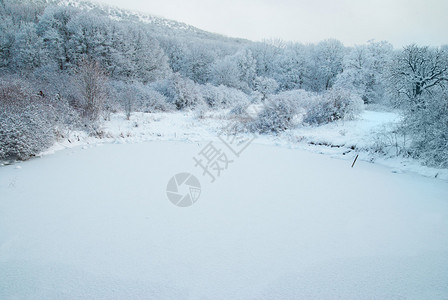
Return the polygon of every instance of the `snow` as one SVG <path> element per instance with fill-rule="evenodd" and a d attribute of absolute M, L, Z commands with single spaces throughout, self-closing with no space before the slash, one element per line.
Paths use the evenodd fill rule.
<path fill-rule="evenodd" d="M 193 299 L 448 299 L 448 193 L 446 171 L 422 167 L 415 161 L 396 158 L 380 159 L 358 149 L 368 146 L 375 135 L 400 119 L 396 113 L 367 111 L 357 120 L 330 124 L 318 127 L 301 127 L 276 136 L 260 136 L 227 168 L 213 184 L 194 163 L 193 159 L 211 140 L 218 147 L 225 149 L 216 136 L 230 121 L 225 110 L 198 117 L 194 112 L 146 114 L 134 113 L 128 122 L 123 114 L 115 114 L 104 124 L 102 140 L 76 131 L 38 158 L 18 164 L 7 165 L 0 167 L 0 299 L 72 299 L 79 298 L 116 299 L 120 298 Z M 200 199 L 190 208 L 177 208 L 167 198 L 165 191 L 169 179 L 181 172 L 193 173 L 200 181 L 202 188 Z M 354 168 L 350 167 L 356 154 L 361 155 Z"/>
<path fill-rule="evenodd" d="M 299 136 L 315 143 L 326 143 L 334 145 L 345 145 L 349 146 L 354 145 L 360 148 L 370 146 L 372 143 L 372 135 L 383 129 L 385 125 L 390 124 L 397 123 L 399 119 L 396 113 L 390 112 L 385 112 L 365 111 L 358 120 L 354 122 L 350 121 L 339 121 L 312 128 L 300 128 L 293 131 L 295 136 Z"/>
<path fill-rule="evenodd" d="M 7 166 L 0 168 L 0 299 L 69 299 L 81 298 L 112 299 L 124 298 L 177 299 L 444 299 L 448 297 L 448 191 L 446 182 L 417 175 L 391 173 L 389 168 L 361 161 L 351 168 L 351 162 L 296 149 L 268 145 L 252 144 L 212 185 L 191 160 L 206 144 L 181 141 L 154 141 L 128 144 L 106 144 L 84 150 L 80 146 L 20 164 L 22 169 Z M 168 180 L 178 172 L 191 172 L 202 182 L 201 198 L 190 208 L 177 208 L 166 197 L 165 190 Z"/>
<path fill-rule="evenodd" d="M 370 162 L 389 167 L 393 173 L 414 173 L 429 177 L 448 181 L 448 170 L 425 167 L 420 162 L 410 158 L 396 157 L 392 154 L 387 156 L 370 152 L 376 140 L 389 132 L 400 120 L 399 114 L 392 112 L 365 110 L 358 119 L 351 121 L 339 121 L 320 126 L 303 126 L 296 129 L 287 131 L 277 136 L 267 135 L 259 135 L 254 143 L 265 145 L 275 145 L 287 148 L 299 149 L 327 155 L 335 158 L 353 161 L 357 154 L 360 160 Z M 133 113 L 130 121 L 127 121 L 125 115 L 120 113 L 111 115 L 111 120 L 105 123 L 102 129 L 105 137 L 101 139 L 87 136 L 84 132 L 72 132 L 68 139 L 62 140 L 41 155 L 53 154 L 55 151 L 87 144 L 110 143 L 139 143 L 147 141 L 184 141 L 190 143 L 204 142 L 217 139 L 219 132 L 231 122 L 228 117 L 228 110 L 213 112 L 207 112 L 204 117 L 198 119 L 198 114 L 194 112 L 160 113 Z M 260 107 L 251 106 L 248 110 L 253 117 Z"/>

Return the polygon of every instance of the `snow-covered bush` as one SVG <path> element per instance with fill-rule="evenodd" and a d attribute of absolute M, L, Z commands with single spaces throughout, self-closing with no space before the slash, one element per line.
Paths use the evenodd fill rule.
<path fill-rule="evenodd" d="M 232 117 L 239 117 L 247 115 L 246 109 L 247 111 L 248 105 L 245 103 L 240 103 L 236 105 L 230 110 L 229 115 Z"/>
<path fill-rule="evenodd" d="M 56 70 L 51 66 L 47 66 L 36 69 L 33 73 L 28 76 L 27 81 L 29 86 L 33 86 L 36 90 L 41 91 L 44 96 L 45 103 L 49 104 L 54 108 L 56 115 L 56 125 L 60 131 L 61 130 L 80 129 L 82 125 L 80 115 L 81 111 L 77 111 L 72 104 L 76 103 L 80 103 L 82 95 L 73 83 L 73 77 Z"/>
<path fill-rule="evenodd" d="M 138 98 L 136 102 L 136 111 L 147 112 L 151 113 L 154 112 L 165 112 L 174 110 L 176 108 L 168 102 L 166 97 L 160 93 L 146 86 L 142 86 L 141 92 L 143 97 Z"/>
<path fill-rule="evenodd" d="M 298 105 L 296 100 L 286 95 L 281 95 L 273 96 L 265 102 L 263 110 L 259 113 L 257 117 L 249 126 L 251 131 L 262 133 L 277 133 L 291 128 L 297 125 L 297 117 L 300 112 L 300 108 Z"/>
<path fill-rule="evenodd" d="M 119 106 L 118 110 L 125 110 L 126 113 L 129 114 L 135 111 L 148 113 L 157 112 L 164 112 L 174 110 L 175 108 L 173 104 L 169 103 L 167 97 L 166 97 L 148 85 L 143 84 L 139 82 L 128 84 L 121 81 L 114 81 L 111 85 L 111 95 Z"/>
<path fill-rule="evenodd" d="M 301 105 L 305 108 L 306 112 L 304 116 L 303 122 L 309 124 L 317 124 L 315 125 L 324 124 L 341 119 L 348 120 L 352 120 L 363 111 L 364 107 L 363 101 L 360 97 L 345 90 L 339 89 L 332 89 L 322 94 L 315 94 L 302 100 Z"/>
<path fill-rule="evenodd" d="M 51 145 L 55 139 L 54 129 L 55 121 L 55 112 L 52 106 L 44 102 L 42 98 L 32 91 L 25 82 L 20 80 L 2 79 L 0 82 L 0 159 L 17 159 L 24 160 L 36 155 Z"/>
<path fill-rule="evenodd" d="M 254 121 L 249 123 L 249 130 L 261 133 L 270 133 L 268 132 L 277 133 L 292 128 L 300 123 L 305 113 L 304 106 L 313 99 L 315 94 L 313 93 L 302 90 L 293 90 L 291 91 L 283 92 L 277 95 L 271 95 L 268 99 L 264 101 L 261 112 L 257 115 Z"/>
<path fill-rule="evenodd" d="M 177 72 L 171 78 L 153 83 L 151 86 L 158 92 L 167 98 L 168 102 L 174 105 L 179 110 L 189 108 L 193 108 L 204 103 L 204 100 L 197 84 L 196 84 L 190 79 L 181 77 Z"/>
<path fill-rule="evenodd" d="M 226 108 L 233 107 L 239 104 L 248 104 L 249 100 L 247 95 L 241 91 L 234 88 L 227 87 L 223 85 L 215 86 L 210 84 L 200 85 L 201 93 L 205 101 L 210 107 L 217 108 Z"/>
<path fill-rule="evenodd" d="M 270 96 L 265 104 L 264 110 L 260 113 L 255 121 L 251 125 L 251 130 L 262 133 L 271 132 L 275 133 L 292 128 L 300 123 L 315 125 L 323 124 L 342 119 L 349 120 L 355 118 L 363 109 L 363 102 L 360 97 L 343 90 L 332 89 L 322 94 L 318 93 L 309 92 L 302 90 L 293 90 Z"/>

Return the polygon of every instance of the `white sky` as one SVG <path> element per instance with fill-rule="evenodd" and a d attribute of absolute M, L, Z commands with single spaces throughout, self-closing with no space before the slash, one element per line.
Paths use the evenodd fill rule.
<path fill-rule="evenodd" d="M 144 12 L 187 23 L 204 30 L 222 34 L 233 37 L 239 37 L 254 40 L 261 40 L 265 38 L 280 38 L 287 41 L 312 42 L 317 42 L 327 38 L 334 38 L 338 39 L 348 46 L 364 43 L 371 39 L 390 41 L 396 48 L 413 42 L 423 45 L 439 45 L 448 44 L 448 0 L 283 0 L 161 0 L 93 0 L 131 10 Z"/>

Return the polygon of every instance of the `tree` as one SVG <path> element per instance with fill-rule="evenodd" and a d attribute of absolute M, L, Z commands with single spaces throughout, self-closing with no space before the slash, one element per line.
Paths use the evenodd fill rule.
<path fill-rule="evenodd" d="M 233 55 L 230 55 L 216 61 L 211 67 L 212 71 L 211 73 L 213 82 L 217 85 L 223 84 L 229 87 L 236 88 L 248 93 L 254 90 L 256 77 L 256 60 L 253 58 L 252 53 L 249 49 L 244 49 Z"/>
<path fill-rule="evenodd" d="M 283 91 L 297 89 L 302 89 L 306 88 L 309 89 L 306 81 L 307 73 L 309 73 L 308 60 L 309 60 L 307 48 L 303 45 L 299 44 L 290 44 L 283 50 L 281 54 L 276 57 L 275 62 L 275 67 L 273 76 L 279 84 L 279 89 Z"/>
<path fill-rule="evenodd" d="M 102 59 L 103 63 L 114 78 L 128 81 L 139 81 L 145 83 L 153 82 L 167 77 L 172 73 L 168 62 L 168 58 L 156 39 L 152 38 L 149 34 L 136 25 L 130 24 L 119 26 L 109 24 L 106 35 L 107 41 L 106 51 Z"/>
<path fill-rule="evenodd" d="M 238 67 L 233 58 L 233 56 L 227 56 L 214 62 L 215 63 L 211 66 L 212 82 L 217 85 L 224 85 L 228 87 L 236 88 L 240 88 L 240 83 L 239 79 L 240 75 Z"/>
<path fill-rule="evenodd" d="M 67 25 L 67 30 L 68 28 L 70 38 L 68 42 L 70 57 L 73 62 L 77 62 L 86 57 L 95 60 L 105 67 L 105 61 L 107 58 L 107 49 L 111 47 L 109 37 L 110 21 L 104 17 L 99 16 L 95 16 L 89 13 L 79 13 L 70 20 Z"/>
<path fill-rule="evenodd" d="M 188 51 L 186 43 L 183 40 L 171 38 L 161 39 L 161 46 L 166 54 L 168 58 L 169 64 L 171 68 L 174 73 L 180 73 L 180 72 L 184 73 L 184 68 L 186 64 L 186 60 L 188 56 Z"/>
<path fill-rule="evenodd" d="M 188 71 L 187 76 L 194 81 L 201 84 L 205 84 L 209 80 L 210 76 L 210 66 L 215 59 L 215 55 L 212 50 L 205 47 L 207 45 L 199 44 L 190 44 L 190 50 L 188 60 L 190 66 Z"/>
<path fill-rule="evenodd" d="M 398 105 L 403 109 L 402 133 L 410 136 L 411 143 L 406 151 L 414 157 L 421 158 L 429 165 L 439 167 L 448 167 L 448 161 L 447 149 L 448 143 L 448 54 L 445 49 L 424 47 L 419 47 L 415 45 L 409 45 L 396 55 L 390 71 L 390 90 Z"/>
<path fill-rule="evenodd" d="M 68 27 L 68 25 L 72 18 L 79 13 L 79 10 L 68 6 L 50 6 L 46 8 L 37 25 L 37 34 L 42 37 L 50 56 L 54 58 L 60 70 L 65 70 L 73 65 L 72 58 L 70 52 L 70 45 L 71 33 Z"/>
<path fill-rule="evenodd" d="M 277 82 L 273 79 L 271 78 L 261 77 L 257 77 L 255 80 L 255 88 L 262 96 L 262 101 L 265 101 L 269 95 L 275 92 L 279 86 Z"/>
<path fill-rule="evenodd" d="M 130 120 L 131 114 L 134 108 L 134 105 L 136 101 L 136 93 L 135 88 L 128 84 L 125 84 L 123 88 L 121 89 L 119 97 L 121 98 L 120 101 L 123 105 L 127 120 Z"/>
<path fill-rule="evenodd" d="M 0 16 L 0 67 L 8 67 L 11 61 L 12 52 L 12 48 L 14 43 L 15 33 L 18 27 L 14 25 L 11 16 Z"/>
<path fill-rule="evenodd" d="M 253 58 L 251 50 L 245 49 L 236 55 L 237 64 L 239 71 L 239 80 L 241 83 L 241 89 L 248 92 L 254 90 L 256 75 L 256 60 Z"/>
<path fill-rule="evenodd" d="M 103 106 L 107 96 L 106 87 L 107 75 L 101 67 L 98 62 L 84 58 L 80 62 L 76 71 L 76 83 L 82 94 L 82 103 L 80 103 L 80 107 L 82 110 L 84 116 L 93 121 L 97 120 L 102 112 Z"/>
<path fill-rule="evenodd" d="M 282 55 L 284 49 L 282 48 L 283 44 L 279 42 L 277 43 L 268 40 L 261 42 L 255 43 L 249 47 L 256 62 L 256 71 L 258 76 L 269 77 L 273 77 L 276 72 L 277 67 L 276 65 L 278 57 Z"/>
<path fill-rule="evenodd" d="M 18 25 L 23 22 L 28 23 L 32 22 L 35 23 L 38 21 L 39 17 L 44 9 L 45 5 L 45 1 L 26 1 L 8 0 L 4 0 L 0 2 L 0 13 L 11 16 L 14 24 Z"/>
<path fill-rule="evenodd" d="M 335 83 L 335 87 L 349 90 L 359 95 L 365 103 L 378 103 L 384 101 L 387 80 L 385 73 L 392 57 L 392 45 L 386 42 L 380 42 L 376 43 L 371 40 L 368 45 L 356 46 L 351 49 L 344 58 L 343 68 L 343 72 L 338 75 Z"/>
<path fill-rule="evenodd" d="M 345 49 L 343 45 L 339 40 L 330 39 L 319 43 L 313 48 L 312 57 L 314 65 L 311 74 L 311 80 L 314 81 L 313 91 L 318 91 L 327 90 L 331 88 L 338 74 L 342 72 L 343 60 Z"/>
<path fill-rule="evenodd" d="M 173 104 L 175 105 L 177 109 L 181 110 L 182 109 L 189 108 L 195 106 L 204 102 L 202 96 L 193 81 L 187 78 L 183 78 L 177 73 L 172 76 L 171 81 L 171 87 L 174 92 Z"/>
<path fill-rule="evenodd" d="M 24 70 L 28 70 L 28 71 L 41 66 L 48 62 L 48 56 L 43 45 L 42 39 L 37 35 L 35 25 L 32 23 L 23 23 L 20 28 L 20 29 L 16 34 L 14 43 L 12 48 L 13 56 L 13 64 L 16 68 L 22 72 Z"/>
<path fill-rule="evenodd" d="M 421 47 L 414 44 L 405 47 L 403 51 L 397 54 L 395 58 L 390 72 L 391 84 L 391 92 L 397 95 L 398 105 L 402 104 L 414 106 L 418 108 L 425 105 L 425 97 L 420 97 L 426 93 L 430 93 L 435 87 L 445 87 L 448 82 L 448 52 L 442 49 L 437 48 Z"/>

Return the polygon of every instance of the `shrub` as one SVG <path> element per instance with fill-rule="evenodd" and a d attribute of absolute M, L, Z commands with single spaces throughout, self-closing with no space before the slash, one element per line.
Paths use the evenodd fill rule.
<path fill-rule="evenodd" d="M 324 124 L 338 120 L 351 120 L 361 113 L 364 108 L 362 99 L 360 97 L 345 90 L 339 89 L 332 89 L 321 95 L 316 94 L 302 100 L 302 105 L 306 111 L 303 121 L 304 123 L 320 125 L 320 124 Z"/>
<path fill-rule="evenodd" d="M 167 98 L 168 102 L 172 104 L 179 110 L 189 108 L 193 108 L 204 103 L 204 100 L 200 91 L 197 85 L 190 79 L 181 77 L 177 72 L 169 79 L 156 82 L 152 86 L 156 91 L 160 93 Z"/>
<path fill-rule="evenodd" d="M 226 108 L 233 107 L 240 104 L 248 104 L 249 100 L 247 95 L 241 91 L 234 88 L 227 87 L 223 85 L 215 86 L 210 84 L 206 84 L 201 86 L 200 87 L 204 100 L 210 107 L 217 108 Z"/>
<path fill-rule="evenodd" d="M 17 159 L 24 160 L 36 155 L 51 145 L 55 139 L 54 129 L 55 121 L 55 112 L 52 106 L 47 104 L 29 88 L 25 82 L 18 80 L 0 80 L 0 159 Z"/>
<path fill-rule="evenodd" d="M 82 113 L 81 109 L 76 110 L 76 103 L 81 103 L 81 98 L 82 96 L 80 92 L 73 83 L 74 79 L 72 76 L 56 71 L 50 67 L 41 67 L 43 68 L 36 69 L 35 72 L 27 77 L 27 85 L 35 87 L 35 91 L 42 91 L 45 103 L 52 106 L 55 112 L 55 117 L 56 125 L 60 130 L 73 129 L 81 129 L 82 125 L 80 114 Z"/>
<path fill-rule="evenodd" d="M 152 86 L 146 85 L 138 82 L 129 84 L 119 81 L 112 82 L 110 87 L 114 101 L 119 107 L 115 110 L 120 110 L 124 109 L 129 116 L 132 111 L 150 113 L 162 111 L 170 111 L 175 109 L 174 105 L 168 102 L 168 99 L 158 91 L 154 90 Z"/>
<path fill-rule="evenodd" d="M 169 103 L 166 97 L 160 93 L 154 90 L 147 87 L 143 87 L 142 94 L 144 97 L 137 99 L 136 104 L 136 110 L 138 111 L 150 113 L 155 112 L 165 112 L 174 110 L 176 108 L 170 103 Z"/>
<path fill-rule="evenodd" d="M 302 122 L 307 124 L 316 125 L 324 124 L 341 119 L 349 120 L 354 118 L 363 110 L 363 102 L 360 97 L 343 90 L 331 90 L 321 94 L 309 92 L 302 90 L 292 90 L 269 97 L 265 104 L 264 109 L 250 126 L 252 131 L 263 133 L 273 132 L 277 133 L 292 128 Z"/>
<path fill-rule="evenodd" d="M 263 110 L 258 115 L 256 119 L 249 125 L 251 130 L 252 131 L 262 133 L 277 133 L 291 128 L 297 124 L 297 116 L 300 112 L 300 108 L 294 99 L 285 95 L 280 95 L 276 96 L 273 96 L 265 102 Z"/>

